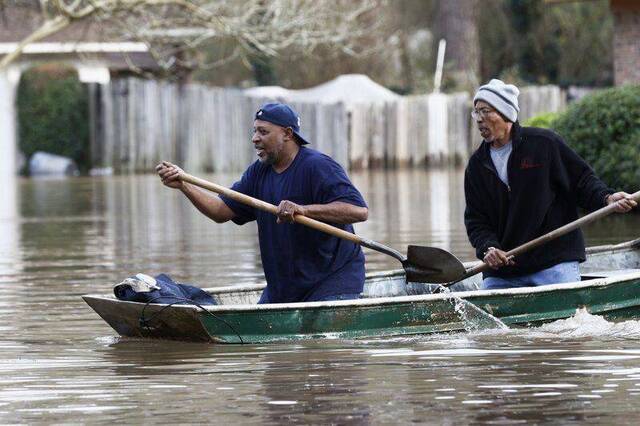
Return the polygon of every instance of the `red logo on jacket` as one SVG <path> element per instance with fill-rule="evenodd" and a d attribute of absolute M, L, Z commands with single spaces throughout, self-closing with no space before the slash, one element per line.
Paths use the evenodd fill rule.
<path fill-rule="evenodd" d="M 529 158 L 523 158 L 520 164 L 520 169 L 526 170 L 527 169 L 538 168 L 543 166 L 543 164 L 539 163 L 535 163 Z"/>

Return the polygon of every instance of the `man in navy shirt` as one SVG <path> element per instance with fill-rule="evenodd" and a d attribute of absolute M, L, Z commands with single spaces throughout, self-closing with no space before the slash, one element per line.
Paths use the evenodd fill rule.
<path fill-rule="evenodd" d="M 302 215 L 331 224 L 349 232 L 354 232 L 351 224 L 367 220 L 367 205 L 358 190 L 353 186 L 342 167 L 328 156 L 304 146 L 309 142 L 301 135 L 299 117 L 289 106 L 277 103 L 265 104 L 256 112 L 252 139 L 258 158 L 244 173 L 231 189 L 278 206 L 277 217 L 223 196 L 215 196 L 178 179 L 182 169 L 166 161 L 158 165 L 156 169 L 164 185 L 181 190 L 202 213 L 219 223 L 231 220 L 240 225 L 257 220 L 261 254 L 267 285 L 258 303 L 279 303 L 355 299 L 362 292 L 364 281 L 364 255 L 358 245 L 295 223 L 294 215 Z"/>

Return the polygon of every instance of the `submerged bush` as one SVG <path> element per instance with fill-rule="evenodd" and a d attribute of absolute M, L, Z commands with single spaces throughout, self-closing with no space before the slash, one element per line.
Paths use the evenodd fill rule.
<path fill-rule="evenodd" d="M 89 152 L 88 88 L 79 81 L 75 70 L 57 65 L 47 65 L 32 69 L 23 74 L 18 88 L 17 99 L 20 148 L 28 160 L 37 150 L 72 158 L 81 170 L 88 169 Z"/>
<path fill-rule="evenodd" d="M 640 189 L 640 86 L 636 85 L 604 90 L 588 96 L 570 106 L 567 111 L 552 123 L 552 128 L 565 138 L 568 144 L 594 168 L 597 174 L 611 187 L 629 192 L 634 192 Z"/>

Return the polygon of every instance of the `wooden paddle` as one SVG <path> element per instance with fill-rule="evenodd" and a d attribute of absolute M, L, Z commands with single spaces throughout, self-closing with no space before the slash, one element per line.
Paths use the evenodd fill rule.
<path fill-rule="evenodd" d="M 366 239 L 323 222 L 301 215 L 295 215 L 294 222 L 352 242 L 393 257 L 400 261 L 406 273 L 407 281 L 414 282 L 447 282 L 455 279 L 465 273 L 465 268 L 455 256 L 440 248 L 410 245 L 406 257 L 396 250 L 374 241 Z M 236 201 L 267 212 L 276 215 L 277 211 L 276 206 L 211 182 L 195 177 L 185 173 L 181 173 L 179 178 L 183 181 L 225 196 Z"/>
<path fill-rule="evenodd" d="M 568 233 L 580 227 L 604 217 L 614 212 L 617 203 L 613 203 L 582 217 L 559 228 L 515 248 L 506 253 L 506 257 L 514 257 L 534 248 L 538 247 L 552 240 Z M 490 268 L 488 264 L 483 262 L 476 266 L 471 268 L 449 282 L 442 284 L 446 287 L 463 280 L 478 273 L 486 271 Z M 630 195 L 636 202 L 640 203 L 640 191 Z M 449 259 L 447 265 L 454 264 L 453 259 Z M 459 271 L 459 265 L 457 265 L 457 271 Z M 452 254 L 451 257 L 457 260 Z M 430 267 L 427 263 L 425 266 Z M 442 275 L 447 275 L 446 272 Z"/>

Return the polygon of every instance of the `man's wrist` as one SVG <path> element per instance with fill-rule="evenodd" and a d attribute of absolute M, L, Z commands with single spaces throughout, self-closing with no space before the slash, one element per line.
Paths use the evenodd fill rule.
<path fill-rule="evenodd" d="M 484 251 L 483 256 L 484 257 L 492 250 L 496 250 L 496 248 L 492 246 L 489 247 Z"/>
<path fill-rule="evenodd" d="M 182 182 L 181 186 L 176 189 L 180 190 L 184 195 L 190 195 L 188 194 L 193 193 L 194 187 L 190 184 L 186 182 L 182 181 Z"/>

